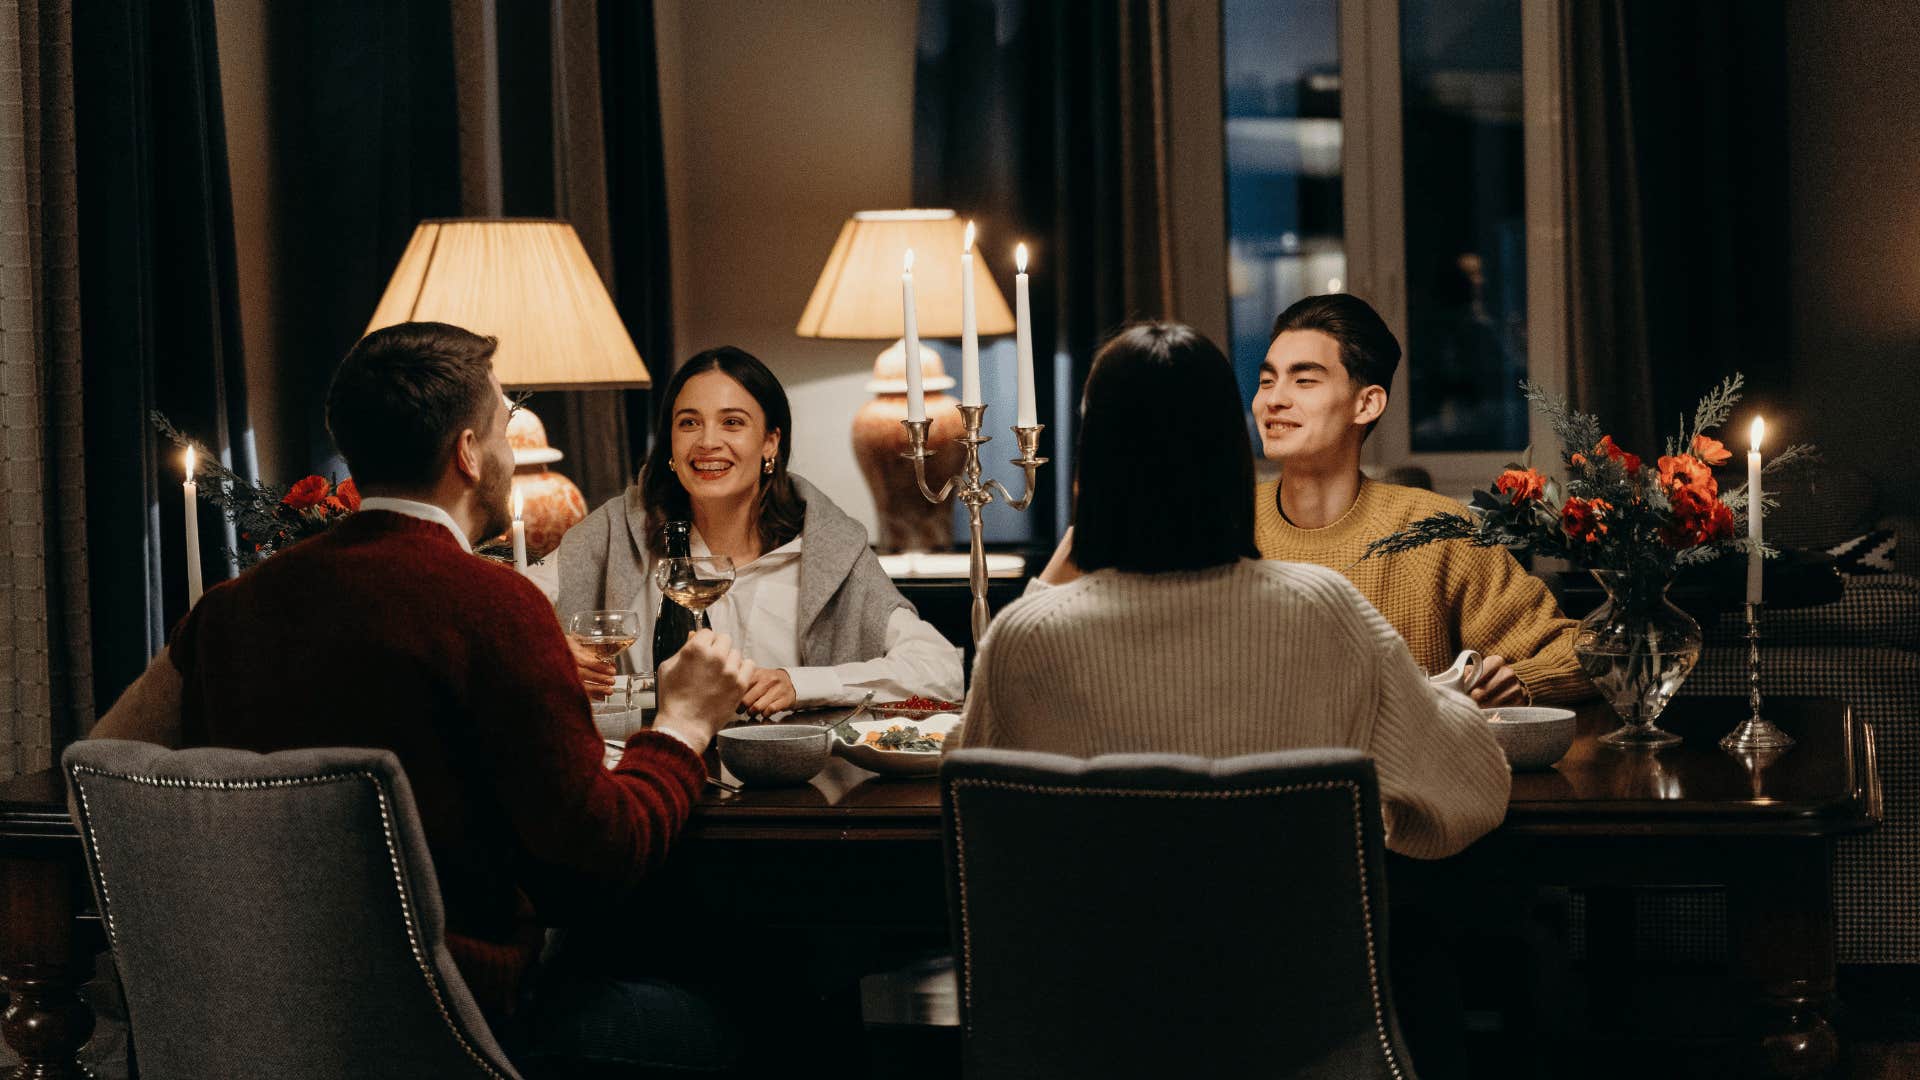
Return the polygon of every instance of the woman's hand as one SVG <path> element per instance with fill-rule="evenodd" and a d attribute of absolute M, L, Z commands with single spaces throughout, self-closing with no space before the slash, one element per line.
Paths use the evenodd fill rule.
<path fill-rule="evenodd" d="M 736 712 L 746 715 L 750 719 L 763 720 L 776 713 L 791 709 L 796 701 L 796 692 L 788 672 L 783 669 L 758 669 L 742 695 Z"/>
<path fill-rule="evenodd" d="M 1524 706 L 1530 703 L 1530 695 L 1503 657 L 1496 655 L 1486 655 L 1484 659 L 1481 675 L 1470 692 L 1471 698 L 1484 709 L 1512 706 Z"/>
<path fill-rule="evenodd" d="M 573 653 L 583 685 L 590 698 L 595 701 L 606 701 L 614 689 L 617 670 L 612 662 L 600 658 L 569 636 L 568 643 Z"/>

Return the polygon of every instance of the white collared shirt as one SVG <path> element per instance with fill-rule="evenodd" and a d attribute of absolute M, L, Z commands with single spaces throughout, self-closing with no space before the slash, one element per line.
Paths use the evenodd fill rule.
<path fill-rule="evenodd" d="M 801 665 L 798 618 L 801 553 L 805 537 L 800 536 L 738 568 L 730 590 L 707 611 L 715 631 L 731 636 L 736 648 L 759 667 L 785 669 L 794 685 L 797 708 L 857 703 L 870 689 L 881 700 L 900 700 L 916 694 L 957 701 L 962 691 L 962 651 L 946 641 L 939 631 L 904 607 L 891 611 L 887 622 L 884 654 L 871 659 L 829 666 Z M 660 593 L 649 581 L 635 601 L 635 608 L 650 615 L 659 608 Z M 690 554 L 701 557 L 712 553 L 696 529 L 690 535 Z"/>
<path fill-rule="evenodd" d="M 391 497 L 363 497 L 360 506 L 360 511 L 384 511 L 441 524 L 451 532 L 463 550 L 471 554 L 473 549 L 470 541 L 451 516 L 443 507 L 430 503 Z"/>

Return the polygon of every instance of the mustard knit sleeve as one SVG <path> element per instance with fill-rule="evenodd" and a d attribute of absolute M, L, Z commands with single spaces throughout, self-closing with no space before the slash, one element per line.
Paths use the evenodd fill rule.
<path fill-rule="evenodd" d="M 1463 543 L 1454 543 L 1447 564 L 1449 576 L 1455 579 L 1447 591 L 1453 600 L 1462 647 L 1505 657 L 1535 703 L 1569 702 L 1591 696 L 1595 690 L 1581 670 L 1572 649 L 1577 623 L 1563 615 L 1543 581 L 1527 573 L 1505 548 L 1475 548 Z"/>

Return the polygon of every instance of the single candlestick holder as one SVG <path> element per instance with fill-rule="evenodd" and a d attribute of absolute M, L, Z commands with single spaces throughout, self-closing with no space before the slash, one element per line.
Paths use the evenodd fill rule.
<path fill-rule="evenodd" d="M 1780 750 L 1793 746 L 1795 740 L 1761 715 L 1761 707 L 1758 605 L 1749 603 L 1745 605 L 1750 716 L 1720 740 L 1720 747 L 1729 752 Z"/>
<path fill-rule="evenodd" d="M 981 433 L 986 405 L 959 405 L 965 431 L 959 441 L 966 448 L 963 471 L 947 480 L 937 493 L 928 486 L 926 475 L 928 420 L 902 420 L 910 436 L 911 449 L 902 456 L 913 462 L 919 488 L 924 497 L 936 504 L 955 494 L 967 509 L 970 531 L 970 554 L 969 577 L 972 599 L 971 628 L 976 647 L 986 634 L 990 618 L 986 596 L 988 579 L 983 535 L 982 508 L 994 499 L 994 488 L 1012 510 L 1025 511 L 1034 496 L 1036 469 L 1049 461 L 1035 453 L 1045 425 L 1013 426 L 1020 453 L 1012 462 L 1024 469 L 1025 493 L 1017 498 L 995 479 L 982 479 L 979 448 L 993 437 Z"/>

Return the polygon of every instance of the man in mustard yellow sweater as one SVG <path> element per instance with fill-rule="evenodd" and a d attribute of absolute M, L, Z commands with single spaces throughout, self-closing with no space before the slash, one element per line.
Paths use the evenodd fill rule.
<path fill-rule="evenodd" d="M 1307 297 L 1278 316 L 1252 409 L 1265 456 L 1282 466 L 1280 480 L 1256 485 L 1255 539 L 1263 558 L 1319 564 L 1342 572 L 1403 636 L 1418 664 L 1429 672 L 1443 671 L 1462 648 L 1484 653 L 1488 667 L 1472 695 L 1484 706 L 1568 701 L 1594 693 L 1571 650 L 1577 624 L 1563 616 L 1543 583 L 1525 572 L 1504 548 L 1477 548 L 1456 540 L 1362 561 L 1369 542 L 1434 513 L 1462 511 L 1460 503 L 1432 492 L 1367 480 L 1359 471 L 1362 444 L 1383 412 L 1402 350 L 1387 325 L 1366 302 L 1346 293 Z"/>

